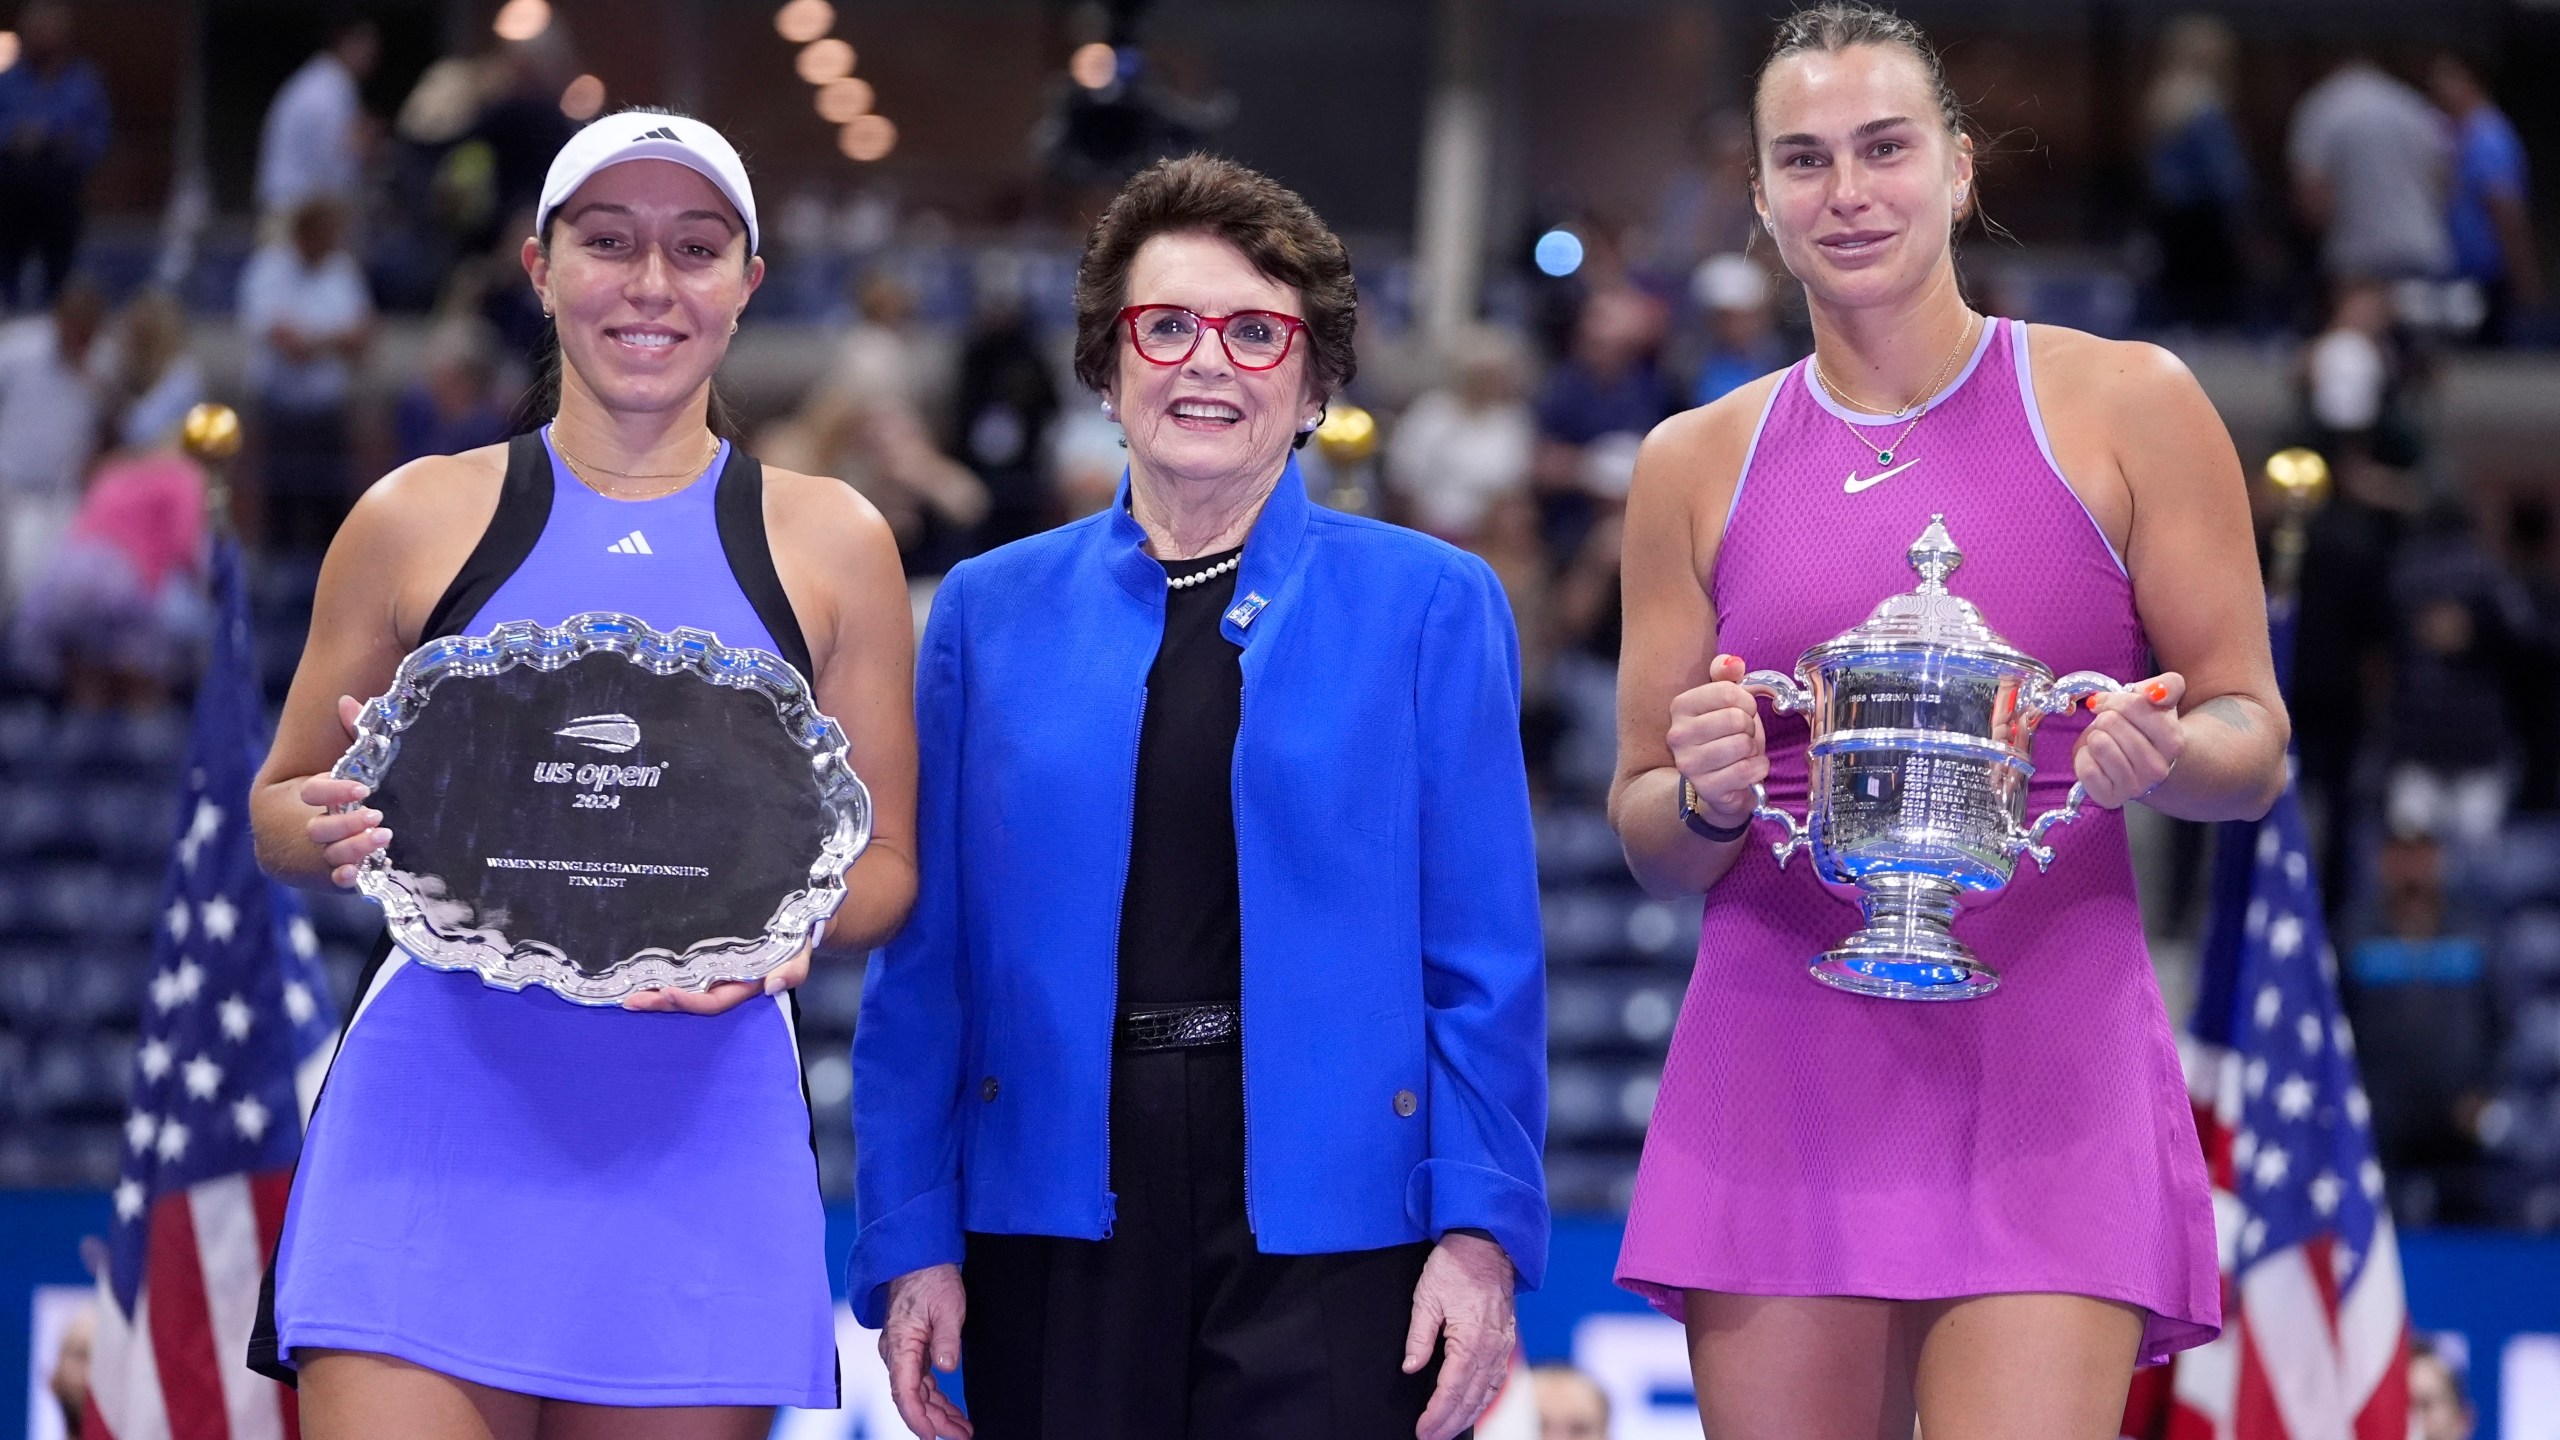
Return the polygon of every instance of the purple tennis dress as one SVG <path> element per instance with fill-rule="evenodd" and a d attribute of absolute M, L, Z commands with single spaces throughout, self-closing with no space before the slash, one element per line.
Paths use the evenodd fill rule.
<path fill-rule="evenodd" d="M 276 1261 L 274 1318 L 285 1360 L 307 1347 L 387 1353 L 474 1382 L 555 1399 L 624 1406 L 837 1404 L 837 1373 L 820 1195 L 788 997 L 751 1000 L 713 1018 L 577 1006 L 536 987 L 512 994 L 393 953 L 371 976 L 329 1074 L 302 1153 Z M 474 564 L 519 528 L 512 574 L 449 631 L 481 631 L 516 618 L 555 624 L 580 611 L 621 610 L 662 629 L 696 625 L 731 645 L 778 648 L 724 551 L 709 477 L 654 501 L 609 501 L 571 478 L 545 444 L 518 451 L 502 507 Z M 736 482 L 725 444 L 707 474 Z M 528 484 L 549 486 L 547 503 L 516 504 Z"/>
<path fill-rule="evenodd" d="M 2145 948 L 2121 813 L 2095 810 L 2051 833 L 2057 855 L 2049 874 L 2023 862 L 2008 888 L 1958 917 L 1954 932 L 2003 977 L 1995 994 L 1932 1005 L 1852 995 L 1813 982 L 1806 962 L 1859 927 L 1859 909 L 1818 882 L 1802 856 L 1781 872 L 1759 826 L 1731 871 L 1709 891 L 1695 973 L 1674 1035 L 1639 1172 L 1617 1278 L 1677 1319 L 1685 1288 L 1748 1294 L 1928 1299 L 2015 1292 L 2067 1292 L 2129 1303 L 2145 1310 L 2144 1363 L 2212 1338 L 2220 1324 L 2214 1216 L 2180 1062 Z M 2092 668 L 2126 681 L 2152 672 L 2125 568 L 2054 462 L 2036 405 L 2023 324 L 1992 320 L 1966 371 L 1886 467 L 1874 452 L 1902 429 L 1862 423 L 1863 446 L 1801 362 L 1780 379 L 1745 463 L 1712 578 L 1721 649 L 1757 668 L 1791 669 L 1803 650 L 1859 623 L 1879 600 L 1914 584 L 1904 551 L 1938 511 L 1965 556 L 1951 583 L 2010 642 L 2058 672 Z M 1801 815 L 1807 786 L 1805 722 L 1765 710 L 1772 802 Z M 2062 802 L 2086 712 L 2072 712 L 2039 730 L 2030 814 Z"/>

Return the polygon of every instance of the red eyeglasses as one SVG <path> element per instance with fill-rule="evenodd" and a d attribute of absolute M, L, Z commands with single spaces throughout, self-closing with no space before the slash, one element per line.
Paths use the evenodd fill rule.
<path fill-rule="evenodd" d="M 1133 345 L 1143 358 L 1160 366 L 1175 366 L 1188 360 L 1198 347 L 1203 332 L 1218 331 L 1229 358 L 1238 368 L 1250 371 L 1270 370 L 1286 360 L 1295 336 L 1307 327 L 1300 317 L 1270 311 L 1246 310 L 1223 316 L 1205 316 L 1177 305 L 1132 305 L 1119 312 L 1118 318 L 1128 326 Z"/>

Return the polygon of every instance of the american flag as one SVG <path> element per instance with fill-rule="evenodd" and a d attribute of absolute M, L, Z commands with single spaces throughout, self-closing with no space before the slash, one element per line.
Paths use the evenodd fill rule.
<path fill-rule="evenodd" d="M 2336 960 L 2326 932 L 2298 796 L 2291 779 L 2265 820 L 2218 827 L 2214 898 L 2198 1000 L 2185 1050 L 2186 1072 L 2213 1188 L 2223 1281 L 2224 1330 L 2218 1339 L 2138 1378 L 2124 1433 L 2156 1440 L 2406 1440 L 2408 1323 L 2401 1270 L 2349 1026 L 2339 1001 Z"/>
<path fill-rule="evenodd" d="M 178 828 L 163 888 L 106 1266 L 102 1272 L 86 1435 L 114 1440 L 280 1440 L 298 1435 L 292 1393 L 246 1368 L 245 1358 L 263 1271 L 279 1233 L 305 1114 L 336 1035 L 313 930 L 298 897 L 264 877 L 255 863 L 247 813 L 260 713 L 238 550 L 225 538 L 213 549 L 212 574 L 219 624 L 195 707 Z"/>

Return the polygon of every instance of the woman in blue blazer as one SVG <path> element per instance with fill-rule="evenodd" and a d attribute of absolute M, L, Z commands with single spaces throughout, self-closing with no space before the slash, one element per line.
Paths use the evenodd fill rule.
<path fill-rule="evenodd" d="M 871 964 L 855 1047 L 859 1223 L 850 1284 L 857 1315 L 880 1328 L 899 1410 L 919 1436 L 1443 1440 L 1468 1428 L 1499 1387 L 1512 1353 L 1512 1290 L 1541 1278 L 1550 1227 L 1543 1186 L 1544 996 L 1532 829 L 1519 737 L 1517 637 L 1497 580 L 1484 562 L 1422 534 L 1311 506 L 1292 454 L 1351 375 L 1355 293 L 1346 251 L 1297 195 L 1240 165 L 1196 155 L 1155 165 L 1133 180 L 1095 225 L 1078 274 L 1076 369 L 1127 433 L 1129 478 L 1106 512 L 963 563 L 938 592 L 918 667 L 920 896 L 909 925 Z M 928 1377 L 965 1356 L 965 1419 Z"/>

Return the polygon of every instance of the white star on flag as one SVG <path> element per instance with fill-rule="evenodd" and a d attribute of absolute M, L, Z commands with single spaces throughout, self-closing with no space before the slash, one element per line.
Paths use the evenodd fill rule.
<path fill-rule="evenodd" d="M 2343 1196 L 2343 1182 L 2333 1173 L 2324 1171 L 2313 1180 L 2308 1188 L 2309 1195 L 2316 1210 L 2324 1217 L 2334 1213 Z"/>
<path fill-rule="evenodd" d="M 183 959 L 177 969 L 175 975 L 177 993 L 182 1001 L 191 1001 L 196 998 L 202 987 L 204 972 L 192 959 Z"/>
<path fill-rule="evenodd" d="M 2244 1253 L 2254 1256 L 2263 1248 L 2265 1238 L 2266 1224 L 2262 1219 L 2252 1218 L 2244 1225 L 2241 1240 Z"/>
<path fill-rule="evenodd" d="M 2341 1279 L 2352 1273 L 2356 1264 L 2361 1257 L 2355 1249 L 2342 1243 L 2334 1246 L 2331 1266 L 2334 1276 Z"/>
<path fill-rule="evenodd" d="M 289 1018 L 298 1025 L 308 1021 L 316 1010 L 316 1002 L 308 987 L 297 980 L 284 986 L 283 1002 Z"/>
<path fill-rule="evenodd" d="M 2355 1043 L 2351 1026 L 2345 1016 L 2341 1015 L 2335 1019 L 2333 1026 L 2333 1043 L 2342 1055 L 2354 1055 Z"/>
<path fill-rule="evenodd" d="M 181 899 L 173 902 L 165 917 L 166 926 L 174 940 L 182 942 L 187 938 L 190 929 L 191 913 L 185 901 Z"/>
<path fill-rule="evenodd" d="M 164 1013 L 172 1009 L 181 1002 L 180 983 L 176 974 L 170 971 L 161 971 L 154 975 L 150 983 L 150 997 L 155 1007 Z"/>
<path fill-rule="evenodd" d="M 2268 1065 L 2263 1057 L 2253 1057 L 2244 1068 L 2244 1084 L 2247 1095 L 2253 1099 L 2263 1093 L 2268 1075 Z"/>
<path fill-rule="evenodd" d="M 2377 1161 L 2368 1159 L 2361 1168 L 2360 1182 L 2367 1195 L 2378 1200 L 2385 1189 L 2383 1172 Z"/>
<path fill-rule="evenodd" d="M 2253 899 L 2246 910 L 2244 923 L 2249 937 L 2254 940 L 2263 934 L 2268 920 L 2268 905 L 2264 899 Z"/>
<path fill-rule="evenodd" d="M 2306 1014 L 2297 1021 L 2296 1030 L 2305 1054 L 2318 1054 L 2326 1037 L 2325 1029 L 2316 1016 Z"/>
<path fill-rule="evenodd" d="M 219 1006 L 219 1025 L 224 1035 L 233 1041 L 245 1040 L 252 1029 L 254 1013 L 242 996 L 235 994 L 226 998 Z"/>
<path fill-rule="evenodd" d="M 177 846 L 182 865 L 189 870 L 193 869 L 202 846 L 214 837 L 218 831 L 222 820 L 222 811 L 208 799 L 200 799 L 191 819 L 189 830 Z"/>
<path fill-rule="evenodd" d="M 114 1192 L 114 1204 L 118 1219 L 125 1221 L 130 1221 L 140 1216 L 145 1208 L 146 1194 L 142 1184 L 129 1178 L 116 1185 Z"/>
<path fill-rule="evenodd" d="M 2307 859 L 2300 851 L 2287 853 L 2283 862 L 2285 874 L 2289 882 L 2297 886 L 2304 884 L 2308 874 Z"/>
<path fill-rule="evenodd" d="M 2344 1103 L 2346 1113 L 2353 1124 L 2360 1127 L 2368 1123 L 2370 1116 L 2370 1100 L 2360 1086 L 2348 1090 Z"/>
<path fill-rule="evenodd" d="M 156 1145 L 158 1156 L 165 1161 L 175 1161 L 183 1156 L 191 1138 L 188 1127 L 173 1117 L 162 1123 Z"/>
<path fill-rule="evenodd" d="M 2270 1146 L 2258 1152 L 2252 1169 L 2254 1182 L 2261 1188 L 2270 1188 L 2283 1180 L 2289 1171 L 2290 1161 L 2287 1151 L 2280 1146 Z"/>
<path fill-rule="evenodd" d="M 2262 1028 L 2272 1027 L 2281 1016 L 2283 997 L 2279 988 L 2269 984 L 2261 990 L 2256 1000 L 2254 1013 L 2257 1025 Z"/>
<path fill-rule="evenodd" d="M 259 1140 L 266 1130 L 270 1117 L 267 1108 L 254 1096 L 243 1096 L 230 1107 L 234 1123 L 241 1135 L 252 1142 Z"/>
<path fill-rule="evenodd" d="M 228 943 L 233 937 L 238 922 L 238 910 L 226 896 L 217 895 L 200 907 L 201 920 L 208 937 L 217 943 Z"/>
<path fill-rule="evenodd" d="M 2316 1089 L 2308 1079 L 2300 1074 L 2290 1075 L 2277 1089 L 2276 1102 L 2280 1115 L 2289 1120 L 2297 1120 L 2309 1114 L 2315 1101 Z"/>
<path fill-rule="evenodd" d="M 146 1079 L 155 1082 L 165 1076 L 171 1067 L 173 1059 L 170 1049 L 164 1041 L 153 1039 L 142 1044 L 138 1053 L 138 1061 Z"/>
<path fill-rule="evenodd" d="M 288 941 L 295 954 L 304 958 L 312 958 L 317 952 L 318 944 L 315 930 L 306 917 L 296 916 L 289 923 L 287 929 Z"/>
<path fill-rule="evenodd" d="M 2300 948 L 2303 936 L 2303 923 L 2298 916 L 2286 914 L 2270 924 L 2267 942 L 2272 953 L 2279 960 L 2290 959 Z"/>
<path fill-rule="evenodd" d="M 209 1101 L 217 1096 L 223 1074 L 221 1067 L 206 1055 L 198 1054 L 183 1066 L 183 1080 L 185 1089 L 191 1097 Z"/>
<path fill-rule="evenodd" d="M 133 1151 L 138 1154 L 148 1151 L 156 1135 L 157 1123 L 152 1115 L 136 1109 L 125 1122 L 125 1131 L 128 1142 Z"/>
<path fill-rule="evenodd" d="M 2254 1132 L 2243 1130 L 2233 1140 L 2233 1160 L 2235 1168 L 2243 1170 L 2249 1168 L 2255 1156 L 2258 1142 Z"/>

